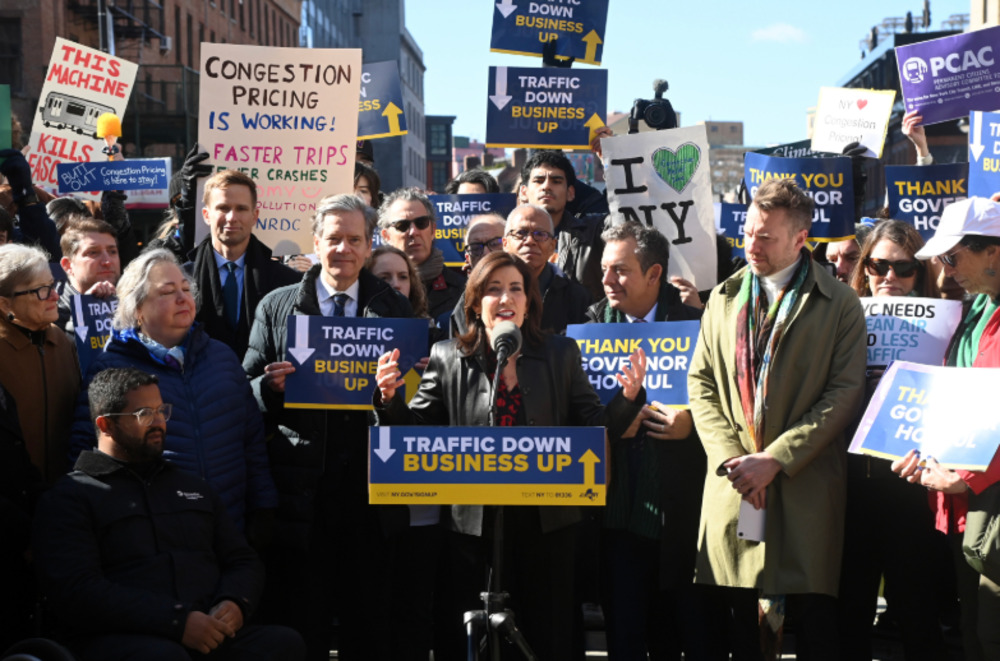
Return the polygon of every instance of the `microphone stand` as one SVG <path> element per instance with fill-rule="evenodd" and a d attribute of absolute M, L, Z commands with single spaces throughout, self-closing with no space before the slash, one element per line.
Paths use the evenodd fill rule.
<path fill-rule="evenodd" d="M 498 504 L 494 524 L 493 557 L 492 568 L 485 591 L 480 593 L 485 609 L 467 611 L 463 617 L 467 636 L 467 661 L 479 661 L 481 649 L 488 645 L 490 661 L 500 661 L 502 638 L 512 643 L 527 661 L 539 661 L 517 625 L 514 612 L 506 607 L 510 594 L 502 590 L 504 506 Z M 497 367 L 489 392 L 489 427 L 496 427 L 496 390 L 504 368 L 508 361 L 509 346 L 503 343 L 497 352 Z"/>

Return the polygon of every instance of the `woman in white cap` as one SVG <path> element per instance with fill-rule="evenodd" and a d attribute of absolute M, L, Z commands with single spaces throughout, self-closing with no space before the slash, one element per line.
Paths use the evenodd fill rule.
<path fill-rule="evenodd" d="M 947 366 L 966 367 L 1000 367 L 1000 208 L 1000 204 L 984 198 L 970 198 L 950 205 L 945 210 L 935 234 L 915 256 L 919 259 L 936 258 L 943 266 L 945 274 L 951 277 L 969 294 L 976 297 L 953 338 L 946 360 Z M 913 450 L 902 459 L 893 464 L 893 470 L 912 483 L 931 489 L 938 529 L 952 537 L 962 614 L 963 646 L 967 660 L 1000 659 L 1000 585 L 977 573 L 964 560 L 961 546 L 966 517 L 971 505 L 976 508 L 976 498 L 988 487 L 1000 481 L 1000 458 L 995 456 L 986 471 L 953 471 L 943 468 L 930 456 L 920 468 L 921 457 Z"/>

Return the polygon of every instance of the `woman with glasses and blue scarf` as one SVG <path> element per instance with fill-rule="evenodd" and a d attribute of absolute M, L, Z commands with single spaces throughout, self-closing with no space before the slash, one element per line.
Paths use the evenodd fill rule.
<path fill-rule="evenodd" d="M 847 661 L 872 659 L 872 633 L 880 584 L 884 576 L 887 598 L 899 627 L 906 661 L 943 659 L 948 658 L 937 616 L 937 595 L 925 582 L 911 580 L 913 576 L 934 576 L 943 553 L 933 553 L 941 547 L 935 537 L 933 517 L 924 495 L 898 480 L 890 467 L 890 461 L 868 455 L 848 454 L 847 459 L 847 498 L 844 549 L 838 603 L 842 658 Z M 860 297 L 915 296 L 937 298 L 933 276 L 916 256 L 925 241 L 911 224 L 894 220 L 885 220 L 875 223 L 862 245 L 858 261 L 848 281 Z M 866 402 L 871 398 L 883 374 L 884 369 L 868 366 L 866 383 Z"/>
<path fill-rule="evenodd" d="M 53 322 L 57 322 L 59 293 L 56 289 L 47 254 L 38 248 L 12 243 L 0 247 L 0 382 L 16 403 L 27 450 L 32 462 L 42 473 L 49 484 L 69 470 L 67 458 L 67 441 L 73 408 L 81 384 L 75 344 Z M 0 404 L 0 413 L 7 411 L 9 406 Z"/>
<path fill-rule="evenodd" d="M 205 479 L 219 495 L 241 530 L 245 529 L 252 544 L 261 544 L 277 501 L 277 494 L 268 463 L 262 417 L 238 358 L 229 346 L 211 338 L 195 320 L 194 284 L 167 249 L 157 249 L 146 252 L 129 264 L 118 283 L 119 304 L 113 322 L 114 329 L 104 351 L 91 364 L 85 379 L 87 383 L 101 370 L 113 367 L 133 367 L 157 375 L 164 402 L 173 405 L 164 448 L 165 459 Z M 73 456 L 94 446 L 95 435 L 85 391 L 78 402 L 71 443 Z"/>
<path fill-rule="evenodd" d="M 1000 368 L 1000 220 L 1000 204 L 984 198 L 969 198 L 946 207 L 934 235 L 915 256 L 922 260 L 934 258 L 943 265 L 945 275 L 954 279 L 974 300 L 954 336 L 946 358 L 946 365 L 955 367 Z M 966 660 L 1000 659 L 1000 628 L 996 624 L 1000 619 L 1000 584 L 976 572 L 965 561 L 961 548 L 968 512 L 988 509 L 987 500 L 992 494 L 982 495 L 985 490 L 1000 481 L 1000 459 L 995 455 L 986 471 L 954 471 L 943 468 L 931 457 L 923 457 L 913 451 L 892 465 L 893 471 L 911 483 L 926 487 L 935 513 L 937 529 L 949 535 L 954 553 L 961 612 L 961 626 Z"/>

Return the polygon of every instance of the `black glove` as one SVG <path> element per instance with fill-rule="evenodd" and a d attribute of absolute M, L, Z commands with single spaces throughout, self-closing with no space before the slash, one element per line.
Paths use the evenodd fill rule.
<path fill-rule="evenodd" d="M 853 142 L 846 145 L 843 149 L 842 154 L 851 158 L 852 170 L 852 178 L 854 190 L 854 204 L 855 220 L 860 219 L 864 205 L 867 181 L 866 160 L 864 155 L 869 149 L 857 142 Z"/>
<path fill-rule="evenodd" d="M 19 150 L 11 149 L 2 149 L 0 153 L 0 174 L 5 176 L 12 189 L 12 197 L 16 203 L 34 193 L 32 182 L 30 167 L 24 156 Z"/>
<path fill-rule="evenodd" d="M 182 184 L 181 206 L 188 207 L 192 205 L 197 193 L 197 178 L 210 176 L 215 168 L 211 164 L 202 162 L 209 158 L 208 152 L 200 150 L 196 144 L 188 154 L 180 172 Z"/>
<path fill-rule="evenodd" d="M 557 59 L 556 55 L 558 38 L 553 38 L 545 43 L 543 47 L 543 66 L 547 67 L 566 68 L 570 68 L 575 61 L 575 57 L 571 57 L 565 60 Z"/>

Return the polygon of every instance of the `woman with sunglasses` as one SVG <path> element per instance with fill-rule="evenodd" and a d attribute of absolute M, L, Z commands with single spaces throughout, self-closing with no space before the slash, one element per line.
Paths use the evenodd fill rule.
<path fill-rule="evenodd" d="M 863 455 L 849 454 L 844 552 L 838 601 L 842 656 L 845 661 L 870 660 L 872 656 L 872 623 L 875 617 L 880 582 L 884 575 L 892 611 L 898 620 L 906 661 L 943 659 L 947 656 L 937 618 L 933 591 L 912 576 L 933 576 L 935 556 L 928 552 L 935 542 L 933 519 L 923 495 L 896 479 L 889 460 Z M 863 243 L 857 264 L 848 281 L 860 297 L 914 296 L 934 297 L 932 280 L 923 264 L 915 256 L 925 241 L 911 224 L 894 220 L 884 220 L 876 224 Z M 871 398 L 883 374 L 883 369 L 868 369 L 866 401 Z"/>
<path fill-rule="evenodd" d="M 51 484 L 69 469 L 67 458 L 70 423 L 80 384 L 80 375 L 75 344 L 54 323 L 58 318 L 58 295 L 47 255 L 38 248 L 12 243 L 0 247 L 0 382 L 15 401 L 28 452 L 33 463 Z M 2 405 L 0 411 L 10 410 L 10 406 Z"/>
<path fill-rule="evenodd" d="M 936 233 L 916 255 L 920 259 L 936 258 L 943 265 L 945 274 L 951 277 L 969 294 L 974 296 L 971 306 L 956 332 L 948 351 L 945 365 L 957 367 L 1000 367 L 1000 225 L 1000 204 L 983 198 L 970 198 L 952 204 L 944 210 Z M 1000 453 L 994 457 L 986 471 L 954 471 L 943 468 L 931 457 L 922 457 L 912 450 L 904 458 L 893 463 L 892 469 L 908 482 L 926 487 L 929 491 L 938 529 L 949 535 L 954 555 L 961 612 L 961 625 L 965 658 L 970 661 L 1000 659 L 1000 585 L 974 571 L 965 560 L 961 549 L 967 512 L 971 509 L 983 509 L 979 496 L 984 490 L 1000 481 Z"/>

